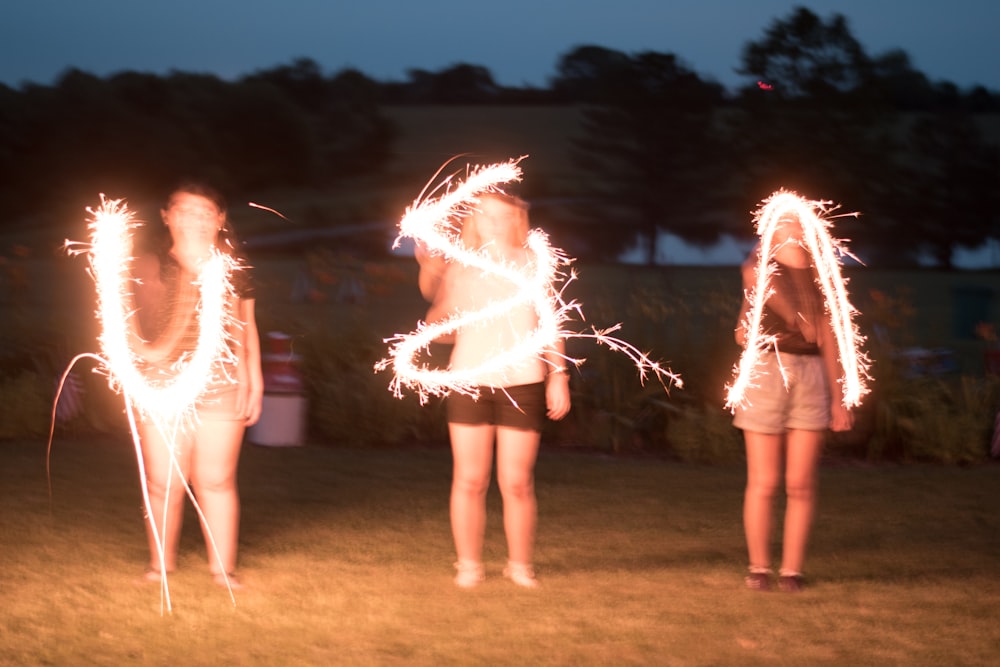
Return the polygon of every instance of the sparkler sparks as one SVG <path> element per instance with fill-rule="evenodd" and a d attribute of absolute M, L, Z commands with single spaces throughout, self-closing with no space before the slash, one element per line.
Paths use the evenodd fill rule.
<path fill-rule="evenodd" d="M 848 299 L 845 281 L 840 272 L 840 256 L 851 256 L 840 240 L 832 238 L 829 232 L 830 223 L 828 215 L 832 210 L 830 202 L 810 201 L 788 191 L 778 191 L 765 201 L 755 214 L 755 226 L 760 239 L 759 261 L 756 272 L 756 282 L 747 296 L 751 309 L 743 316 L 747 335 L 745 348 L 734 370 L 735 379 L 727 389 L 726 407 L 732 410 L 745 402 L 745 392 L 753 384 L 762 352 L 776 345 L 776 337 L 762 330 L 762 321 L 765 303 L 772 294 L 771 277 L 776 267 L 774 257 L 777 250 L 774 237 L 780 221 L 787 216 L 798 218 L 802 229 L 801 243 L 812 259 L 818 285 L 824 298 L 826 312 L 834 333 L 842 375 L 840 379 L 844 407 L 856 407 L 869 390 L 867 386 L 869 361 L 860 348 L 864 340 L 853 320 L 856 311 Z"/>
<path fill-rule="evenodd" d="M 609 335 L 620 329 L 620 324 L 603 330 L 593 328 L 588 332 L 568 332 L 564 327 L 574 312 L 583 317 L 580 304 L 575 301 L 567 302 L 561 297 L 565 287 L 577 277 L 562 270 L 572 262 L 559 250 L 551 247 L 544 232 L 533 228 L 528 234 L 526 245 L 530 260 L 524 268 L 496 261 L 483 251 L 466 248 L 462 243 L 459 222 L 474 211 L 481 196 L 502 191 L 501 185 L 521 180 L 519 159 L 488 166 L 471 168 L 465 181 L 455 185 L 449 176 L 434 191 L 445 190 L 438 198 L 419 198 L 406 210 L 395 245 L 404 237 L 412 238 L 448 261 L 475 268 L 493 278 L 511 283 L 517 288 L 515 295 L 506 300 L 490 303 L 477 311 L 456 313 L 440 322 L 419 324 L 415 332 L 386 339 L 391 345 L 388 357 L 374 365 L 378 372 L 392 366 L 395 373 L 389 387 L 398 398 L 406 387 L 416 392 L 422 404 L 430 397 L 456 392 L 476 396 L 479 386 L 495 386 L 485 378 L 502 377 L 516 367 L 533 359 L 545 360 L 543 352 L 562 340 L 573 338 L 588 338 L 626 355 L 636 364 L 642 382 L 652 373 L 666 388 L 672 385 L 682 386 L 681 379 L 629 343 Z M 491 319 L 528 304 L 538 316 L 537 326 L 515 345 L 475 367 L 459 370 L 432 368 L 417 361 L 417 355 L 440 337 Z M 564 360 L 578 366 L 584 360 L 568 358 Z"/>
<path fill-rule="evenodd" d="M 171 608 L 161 538 L 152 514 L 139 435 L 136 423 L 136 412 L 156 428 L 170 448 L 172 464 L 167 483 L 169 488 L 175 470 L 204 525 L 200 507 L 182 474 L 175 456 L 175 444 L 180 433 L 197 418 L 196 409 L 205 399 L 206 390 L 215 383 L 234 382 L 226 375 L 225 366 L 235 362 L 230 328 L 238 325 L 226 307 L 234 293 L 230 278 L 233 271 L 239 268 L 235 259 L 214 249 L 200 270 L 197 280 L 200 292 L 198 312 L 199 330 L 196 349 L 171 366 L 169 373 L 150 380 L 146 373 L 143 352 L 150 352 L 136 332 L 130 297 L 132 250 L 131 234 L 138 225 L 123 200 L 108 200 L 102 195 L 100 208 L 87 208 L 92 217 L 89 226 L 91 244 L 66 242 L 69 254 L 87 254 L 90 272 L 95 281 L 98 301 L 97 316 L 102 329 L 99 336 L 100 354 L 79 355 L 71 364 L 84 357 L 91 357 L 99 363 L 98 371 L 105 373 L 112 389 L 122 394 L 138 461 L 142 491 L 147 514 L 158 546 L 163 597 L 167 610 Z M 218 556 L 213 539 L 209 535 L 209 541 Z"/>
<path fill-rule="evenodd" d="M 136 226 L 133 215 L 121 200 L 102 200 L 102 206 L 92 213 L 94 217 L 90 226 L 92 241 L 89 252 L 90 265 L 98 293 L 98 316 L 101 326 L 99 342 L 113 389 L 120 389 L 127 401 L 159 425 L 179 424 L 193 416 L 198 403 L 215 376 L 216 361 L 235 362 L 228 332 L 230 321 L 225 305 L 234 291 L 228 278 L 235 267 L 234 259 L 216 250 L 202 268 L 198 278 L 201 296 L 199 318 L 201 325 L 196 349 L 169 379 L 150 381 L 142 369 L 142 356 L 135 351 L 132 344 L 136 339 L 133 327 L 128 284 L 131 259 L 131 231 Z"/>

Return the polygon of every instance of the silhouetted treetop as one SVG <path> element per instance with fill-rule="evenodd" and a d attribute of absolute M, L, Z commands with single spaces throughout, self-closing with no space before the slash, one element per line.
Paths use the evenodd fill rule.
<path fill-rule="evenodd" d="M 743 48 L 739 73 L 759 80 L 773 87 L 774 93 L 779 96 L 795 97 L 824 95 L 833 92 L 845 92 L 859 87 L 865 80 L 870 63 L 864 49 L 850 31 L 847 20 L 843 15 L 835 14 L 825 21 L 807 8 L 797 7 L 789 18 L 773 20 L 761 40 L 747 43 Z"/>

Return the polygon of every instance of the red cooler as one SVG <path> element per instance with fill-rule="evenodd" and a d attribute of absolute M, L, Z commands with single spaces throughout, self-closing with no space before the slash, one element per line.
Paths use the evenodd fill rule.
<path fill-rule="evenodd" d="M 265 348 L 262 355 L 262 368 L 264 384 L 263 404 L 260 420 L 248 429 L 247 438 L 251 443 L 267 446 L 298 446 L 304 444 L 307 421 L 307 402 L 304 385 L 299 367 L 300 357 L 292 353 L 291 336 L 280 332 L 268 332 L 265 337 Z"/>

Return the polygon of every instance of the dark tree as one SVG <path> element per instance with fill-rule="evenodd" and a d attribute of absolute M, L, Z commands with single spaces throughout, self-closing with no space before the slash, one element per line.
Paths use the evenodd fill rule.
<path fill-rule="evenodd" d="M 495 83 L 489 70 L 484 67 L 462 63 L 453 66 L 440 72 L 431 78 L 431 99 L 433 103 L 450 104 L 457 104 L 486 103 L 495 99 L 500 89 Z"/>
<path fill-rule="evenodd" d="M 155 122 L 143 122 L 142 111 L 119 101 L 113 86 L 108 82 L 78 70 L 68 70 L 51 87 L 31 86 L 24 89 L 18 102 L 16 139 L 9 148 L 17 165 L 5 186 L 12 189 L 20 199 L 37 209 L 39 203 L 46 207 L 58 206 L 63 202 L 92 201 L 99 192 L 107 191 L 109 195 L 119 194 L 127 188 L 140 188 L 144 185 L 138 175 L 145 162 L 157 159 L 149 143 L 134 135 L 136 131 L 155 132 L 158 127 Z"/>
<path fill-rule="evenodd" d="M 301 131 L 307 133 L 311 148 L 307 163 L 300 165 L 308 171 L 302 177 L 302 183 L 321 185 L 352 174 L 368 172 L 381 166 L 387 158 L 393 134 L 390 124 L 379 112 L 379 85 L 356 69 L 341 70 L 331 78 L 324 77 L 316 63 L 307 59 L 298 59 L 292 66 L 259 72 L 243 82 L 248 83 L 265 83 L 275 88 L 303 114 Z"/>
<path fill-rule="evenodd" d="M 563 102 L 584 103 L 605 103 L 613 101 L 631 76 L 633 65 L 632 58 L 623 52 L 592 45 L 583 45 L 560 57 L 557 66 L 557 76 L 550 82 L 557 99 Z"/>
<path fill-rule="evenodd" d="M 224 94 L 209 107 L 202 110 L 203 117 L 211 128 L 213 135 L 209 148 L 230 182 L 241 190 L 253 191 L 269 187 L 307 184 L 323 166 L 322 159 L 315 150 L 317 133 L 313 119 L 277 88 L 264 82 L 244 81 L 227 86 Z"/>
<path fill-rule="evenodd" d="M 395 131 L 391 124 L 381 112 L 379 105 L 380 94 L 377 83 L 357 70 L 347 69 L 339 72 L 329 82 L 331 99 L 321 117 L 320 139 L 322 143 L 321 152 L 331 167 L 330 171 L 333 176 L 341 178 L 360 173 L 370 173 L 381 169 L 388 161 Z"/>
<path fill-rule="evenodd" d="M 980 85 L 974 87 L 967 96 L 968 111 L 975 113 L 1000 113 L 1000 94 L 992 92 Z"/>
<path fill-rule="evenodd" d="M 899 84 L 911 77 L 913 86 L 920 91 L 920 76 L 910 70 L 906 56 L 897 54 L 873 64 L 852 34 L 842 16 L 835 15 L 825 22 L 807 9 L 797 8 L 788 19 L 774 21 L 760 42 L 751 42 L 744 48 L 741 72 L 756 79 L 741 94 L 733 151 L 740 174 L 740 190 L 758 200 L 780 188 L 789 189 L 811 199 L 829 200 L 864 214 L 860 219 L 846 218 L 838 222 L 838 234 L 870 246 L 881 244 L 894 223 L 888 212 L 892 204 L 886 197 L 897 188 L 895 157 L 900 149 L 898 134 L 900 116 L 892 105 L 892 91 L 881 90 L 878 82 L 894 73 Z"/>
<path fill-rule="evenodd" d="M 893 50 L 873 58 L 868 79 L 861 84 L 873 98 L 883 101 L 894 109 L 901 112 L 927 110 L 933 107 L 936 98 L 934 88 L 926 76 L 912 66 L 909 55 L 901 50 Z"/>
<path fill-rule="evenodd" d="M 245 78 L 243 82 L 266 82 L 276 87 L 295 104 L 304 110 L 314 113 L 322 111 L 329 97 L 329 88 L 320 66 L 314 60 L 307 58 L 295 59 L 292 64 L 259 71 Z"/>
<path fill-rule="evenodd" d="M 19 91 L 0 89 L 0 164 L 6 177 L 0 187 L 0 200 L 10 215 L 57 209 L 64 203 L 77 216 L 84 202 L 93 202 L 99 193 L 139 200 L 155 197 L 184 174 L 209 179 L 233 194 L 263 189 L 326 186 L 382 167 L 392 138 L 391 126 L 379 112 L 378 85 L 355 71 L 344 71 L 332 78 L 324 77 L 314 62 L 302 58 L 290 65 L 256 73 L 237 82 L 225 82 L 214 76 L 176 72 L 164 77 L 127 71 L 104 79 L 76 70 L 66 71 L 53 86 L 28 85 Z M 56 211 L 56 219 L 68 215 L 64 209 Z"/>
<path fill-rule="evenodd" d="M 897 235 L 896 242 L 905 247 L 929 251 L 942 267 L 951 269 L 954 250 L 960 246 L 975 247 L 988 238 L 1000 237 L 1000 147 L 986 142 L 972 118 L 965 113 L 942 113 L 918 119 L 910 131 L 905 182 L 911 195 L 898 203 L 905 234 Z"/>
<path fill-rule="evenodd" d="M 394 103 L 423 104 L 480 104 L 495 103 L 502 97 L 503 89 L 495 83 L 489 70 L 481 66 L 461 63 L 436 72 L 419 69 L 408 70 L 408 83 L 387 86 L 385 90 L 387 101 Z"/>
<path fill-rule="evenodd" d="M 773 95 L 784 97 L 819 96 L 856 89 L 864 80 L 869 66 L 869 60 L 860 44 L 851 33 L 846 19 L 843 15 L 835 14 L 825 21 L 805 7 L 796 7 L 788 19 L 774 21 L 766 30 L 763 40 L 748 43 L 743 49 L 741 74 L 751 77 L 773 87 Z"/>
<path fill-rule="evenodd" d="M 782 186 L 811 197 L 832 200 L 863 214 L 859 220 L 841 220 L 837 230 L 881 263 L 906 264 L 928 249 L 943 266 L 949 266 L 955 245 L 976 245 L 996 232 L 997 148 L 988 144 L 962 111 L 973 99 L 988 104 L 989 95 L 966 96 L 951 82 L 930 83 L 902 51 L 892 51 L 870 60 L 838 14 L 825 21 L 800 7 L 787 19 L 774 22 L 761 41 L 745 46 L 742 72 L 774 87 L 766 90 L 752 84 L 742 93 L 738 150 L 746 190 L 761 196 Z M 912 117 L 934 109 L 934 117 L 919 116 L 915 126 Z"/>
<path fill-rule="evenodd" d="M 589 222 L 587 235 L 600 257 L 611 260 L 640 238 L 648 249 L 647 261 L 655 262 L 656 241 L 661 231 L 669 231 L 689 241 L 710 245 L 725 229 L 717 214 L 726 190 L 722 135 L 715 112 L 724 98 L 720 85 L 704 82 L 673 55 L 652 52 L 640 53 L 624 62 L 615 54 L 585 47 L 564 58 L 562 84 L 566 90 L 584 86 L 587 73 L 598 78 L 590 98 L 594 103 L 583 111 L 582 134 L 574 143 L 574 159 L 587 175 L 588 205 L 581 212 Z"/>

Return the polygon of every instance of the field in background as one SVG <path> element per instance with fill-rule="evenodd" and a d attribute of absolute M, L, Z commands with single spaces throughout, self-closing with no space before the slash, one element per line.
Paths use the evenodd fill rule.
<path fill-rule="evenodd" d="M 730 339 L 737 315 L 740 285 L 737 267 L 653 267 L 620 265 L 576 264 L 579 276 L 567 293 L 581 302 L 591 324 L 602 326 L 624 322 L 623 336 L 654 351 L 660 357 L 681 365 L 699 352 L 690 345 Z M 406 258 L 367 262 L 344 255 L 323 253 L 319 259 L 321 277 L 311 270 L 307 258 L 264 257 L 255 263 L 259 283 L 258 316 L 262 331 L 281 330 L 298 336 L 316 330 L 360 332 L 379 340 L 410 328 L 427 311 L 416 287 L 416 263 Z M 862 333 L 871 338 L 887 337 L 894 347 L 944 348 L 953 352 L 962 372 L 981 375 L 985 342 L 976 337 L 976 325 L 981 322 L 997 324 L 1000 313 L 1000 273 L 985 271 L 944 272 L 935 270 L 887 271 L 860 267 L 847 272 L 853 302 L 861 312 Z M 57 337 L 51 343 L 67 351 L 92 351 L 95 334 L 93 285 L 86 273 L 85 259 L 62 256 L 51 259 L 28 259 L 16 262 L 21 284 L 5 294 L 0 306 L 10 336 L 17 327 L 38 333 L 36 338 Z"/>
<path fill-rule="evenodd" d="M 739 307 L 739 277 L 737 267 L 658 267 L 582 264 L 565 295 L 580 302 L 587 320 L 571 325 L 577 331 L 623 324 L 618 335 L 682 375 L 684 387 L 665 396 L 656 383 L 643 387 L 627 360 L 588 341 L 570 341 L 569 354 L 587 360 L 573 379 L 574 411 L 545 434 L 548 442 L 619 452 L 657 452 L 699 462 L 725 462 L 741 452 L 724 405 L 724 391 L 740 352 L 732 338 Z M 997 327 L 1000 273 L 852 269 L 848 274 L 859 325 L 873 362 L 874 392 L 858 412 L 858 426 L 831 451 L 832 455 L 880 460 L 980 461 L 988 450 L 993 421 L 996 378 L 985 379 L 987 355 L 996 345 L 976 336 Z M 427 309 L 416 288 L 416 262 L 403 258 L 374 262 L 318 251 L 305 258 L 262 257 L 257 264 L 258 291 L 257 316 L 261 332 L 279 331 L 293 336 L 293 350 L 303 356 L 310 400 L 310 428 L 317 442 L 364 444 L 440 441 L 446 438 L 435 412 L 420 407 L 415 400 L 398 401 L 388 392 L 389 373 L 374 374 L 373 364 L 388 353 L 387 339 L 413 330 Z M 36 413 L 45 410 L 47 385 L 75 354 L 97 351 L 93 287 L 80 257 L 25 262 L 26 285 L 0 306 L 7 324 L 1 334 L 3 374 L 12 379 L 22 368 L 40 372 Z M 120 399 L 110 394 L 103 377 L 83 372 L 88 388 L 88 428 L 115 429 L 121 416 Z M 24 395 L 24 386 L 15 383 L 5 389 L 11 400 Z M 905 377 L 929 376 L 930 385 Z M 437 350 L 435 359 L 447 360 L 447 350 Z"/>

